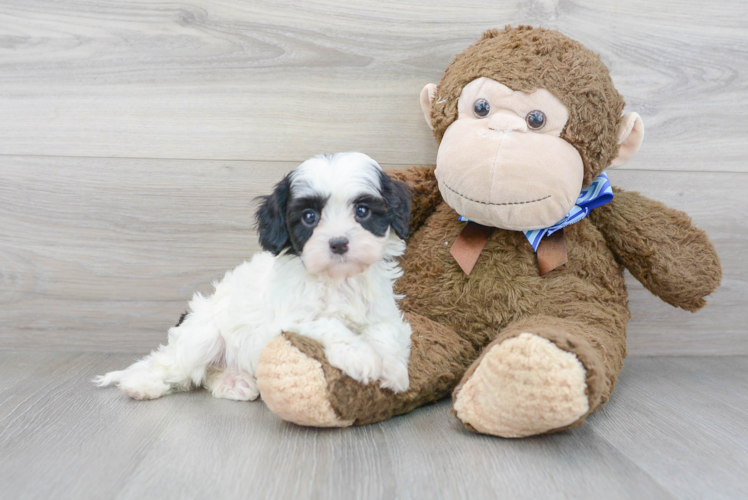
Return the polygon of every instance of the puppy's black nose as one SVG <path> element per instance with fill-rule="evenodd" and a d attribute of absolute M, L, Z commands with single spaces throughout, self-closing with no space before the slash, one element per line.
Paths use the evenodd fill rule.
<path fill-rule="evenodd" d="M 336 254 L 341 255 L 347 252 L 348 248 L 349 240 L 343 236 L 338 238 L 333 238 L 329 240 L 329 245 L 332 252 Z"/>

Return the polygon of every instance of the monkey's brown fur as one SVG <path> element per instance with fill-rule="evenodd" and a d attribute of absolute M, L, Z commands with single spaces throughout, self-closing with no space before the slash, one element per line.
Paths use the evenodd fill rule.
<path fill-rule="evenodd" d="M 530 93 L 540 88 L 548 90 L 569 109 L 569 119 L 561 137 L 576 147 L 582 158 L 585 167 L 584 186 L 588 185 L 607 167 L 618 152 L 617 136 L 618 126 L 625 103 L 615 88 L 606 67 L 597 55 L 578 42 L 570 39 L 556 31 L 521 26 L 502 30 L 490 30 L 477 42 L 458 55 L 449 66 L 439 84 L 432 111 L 432 123 L 436 139 L 439 143 L 448 126 L 458 118 L 457 103 L 464 86 L 477 78 L 486 77 L 497 81 L 516 91 Z"/>
<path fill-rule="evenodd" d="M 491 347 L 527 331 L 546 339 L 565 352 L 573 353 L 585 369 L 589 415 L 609 399 L 626 354 L 625 333 L 630 314 L 622 271 L 627 267 L 651 292 L 671 304 L 693 312 L 704 306 L 704 297 L 720 286 L 721 272 L 718 256 L 704 232 L 692 226 L 689 216 L 631 192 L 617 190 L 613 202 L 592 211 L 590 217 L 565 228 L 569 262 L 541 278 L 535 253 L 522 232 L 497 229 L 489 240 L 470 276 L 465 275 L 448 251 L 464 225 L 440 196 L 432 168 L 417 167 L 389 174 L 413 187 L 412 235 L 402 262 L 404 276 L 397 282 L 398 293 L 406 294 L 401 306 L 413 328 L 409 391 L 398 395 L 374 385 L 362 386 L 328 364 L 318 344 L 293 334 L 286 337 L 303 353 L 321 363 L 328 383 L 329 400 L 338 417 L 360 425 L 380 421 L 459 391 Z M 489 77 L 513 89 L 528 92 L 545 87 L 567 106 L 570 116 L 562 137 L 577 148 L 584 161 L 586 186 L 617 156 L 617 129 L 624 104 L 599 57 L 555 31 L 522 27 L 490 32 L 456 58 L 448 68 L 438 88 L 431 119 L 437 141 L 457 116 L 457 100 L 464 85 L 479 77 Z M 584 416 L 564 428 L 583 424 Z"/>

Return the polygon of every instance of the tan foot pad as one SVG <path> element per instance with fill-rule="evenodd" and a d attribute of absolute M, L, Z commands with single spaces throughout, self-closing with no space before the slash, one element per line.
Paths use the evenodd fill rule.
<path fill-rule="evenodd" d="M 506 437 L 521 437 L 538 434 L 570 425 L 587 413 L 589 406 L 586 390 L 586 373 L 584 367 L 574 354 L 562 350 L 546 339 L 530 333 L 523 333 L 490 348 L 466 383 L 461 387 L 455 399 L 454 409 L 459 419 L 479 432 Z"/>
<path fill-rule="evenodd" d="M 286 339 L 279 337 L 269 343 L 261 354 L 256 376 L 262 399 L 271 410 L 281 418 L 299 425 L 321 427 L 346 427 L 351 425 L 353 421 L 339 420 L 328 399 L 328 386 L 321 364 L 316 360 L 306 356 Z"/>

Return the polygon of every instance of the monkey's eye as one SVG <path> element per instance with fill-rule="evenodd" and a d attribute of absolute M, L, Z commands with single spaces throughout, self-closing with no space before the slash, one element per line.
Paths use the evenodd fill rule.
<path fill-rule="evenodd" d="M 477 117 L 482 118 L 486 117 L 490 112 L 490 105 L 487 100 L 481 98 L 475 101 L 474 106 L 474 112 Z"/>
<path fill-rule="evenodd" d="M 313 226 L 317 223 L 318 217 L 315 211 L 310 209 L 306 209 L 302 214 L 302 219 L 303 223 L 309 226 Z"/>
<path fill-rule="evenodd" d="M 538 130 L 543 128 L 546 123 L 546 115 L 542 111 L 538 110 L 533 110 L 526 115 L 526 122 L 529 128 L 533 130 Z"/>
<path fill-rule="evenodd" d="M 357 218 L 361 219 L 365 219 L 366 218 L 370 215 L 370 209 L 368 206 L 364 205 L 357 205 L 355 209 L 355 213 Z"/>

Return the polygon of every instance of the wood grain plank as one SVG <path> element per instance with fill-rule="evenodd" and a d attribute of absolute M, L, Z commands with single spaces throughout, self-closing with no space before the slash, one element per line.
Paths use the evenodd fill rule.
<path fill-rule="evenodd" d="M 601 53 L 630 108 L 643 115 L 648 136 L 640 153 L 626 169 L 748 171 L 748 145 L 742 132 L 748 128 L 748 29 L 748 4 L 741 0 L 648 2 L 584 1 L 443 2 L 313 1 L 248 2 L 229 0 L 154 3 L 141 0 L 68 0 L 57 2 L 29 0 L 0 2 L 0 123 L 0 154 L 299 161 L 319 152 L 361 150 L 389 164 L 433 163 L 436 147 L 418 108 L 418 94 L 425 83 L 438 81 L 451 58 L 473 42 L 485 29 L 523 23 L 559 29 Z"/>
<path fill-rule="evenodd" d="M 673 493 L 677 499 L 735 499 L 748 497 L 748 436 L 745 431 L 748 420 L 748 358 L 710 358 L 636 358 L 628 360 L 612 399 L 599 413 L 592 416 L 588 422 L 595 432 L 649 474 L 653 479 Z"/>
<path fill-rule="evenodd" d="M 186 307 L 186 300 L 197 290 L 211 292 L 210 283 L 258 250 L 253 224 L 253 197 L 267 193 L 292 164 L 254 164 L 229 162 L 133 161 L 90 159 L 3 158 L 0 215 L 0 267 L 2 271 L 0 294 L 3 340 L 6 347 L 17 331 L 16 344 L 79 347 L 94 339 L 88 334 L 97 329 L 100 349 L 135 350 L 157 344 Z"/>
<path fill-rule="evenodd" d="M 415 411 L 410 415 L 377 425 L 345 430 L 306 429 L 280 422 L 260 404 L 250 413 L 211 400 L 207 394 L 201 393 L 201 400 L 186 407 L 179 424 L 171 427 L 169 433 L 160 437 L 119 498 L 237 498 L 251 490 L 260 498 L 410 498 L 465 499 L 489 497 L 499 491 L 512 498 L 592 498 L 605 493 L 607 498 L 669 498 L 669 493 L 631 461 L 622 458 L 615 448 L 589 431 L 515 443 L 472 434 L 452 426 L 449 401 Z"/>
<path fill-rule="evenodd" d="M 0 408 L 0 479 L 4 498 L 114 498 L 125 484 L 156 438 L 177 417 L 187 399 L 179 398 L 146 406 L 137 404 L 113 391 L 96 390 L 90 381 L 95 375 L 133 361 L 134 355 L 56 353 L 53 358 L 47 353 L 31 353 L 24 355 L 5 351 L 0 353 L 3 367 L 11 367 L 24 376 L 3 387 Z"/>
<path fill-rule="evenodd" d="M 283 174 L 294 167 L 294 163 L 18 157 L 0 159 L 0 198 L 4 200 L 0 212 L 0 347 L 81 350 L 148 351 L 164 340 L 166 329 L 174 324 L 194 291 L 211 292 L 210 283 L 258 250 L 253 221 L 253 197 L 267 193 Z M 673 354 L 748 354 L 748 312 L 742 305 L 748 302 L 748 267 L 743 250 L 748 244 L 748 198 L 744 194 L 747 174 L 628 171 L 612 171 L 612 183 L 643 193 L 689 213 L 711 236 L 722 259 L 725 275 L 722 286 L 709 300 L 709 305 L 696 315 L 667 306 L 633 280 L 629 278 L 630 300 L 633 318 L 629 326 L 629 353 L 638 355 Z"/>
<path fill-rule="evenodd" d="M 619 417 L 606 413 L 592 424 L 570 432 L 521 440 L 504 440 L 470 433 L 457 424 L 449 412 L 451 405 L 447 400 L 377 425 L 339 430 L 303 428 L 280 421 L 261 402 L 245 403 L 214 399 L 203 391 L 171 395 L 156 401 L 134 402 L 113 388 L 97 389 L 88 382 L 94 375 L 126 364 L 129 356 L 98 353 L 60 354 L 54 368 L 43 368 L 50 361 L 48 353 L 0 352 L 0 365 L 33 374 L 9 386 L 0 402 L 0 447 L 0 481 L 5 495 L 14 498 L 117 498 L 121 499 L 200 498 L 318 498 L 345 499 L 394 498 L 472 499 L 503 495 L 517 499 L 558 498 L 675 498 L 671 491 L 597 432 Z M 654 412 L 629 421 L 625 438 L 641 446 L 640 428 L 659 429 L 662 414 Z M 685 479 L 702 457 L 698 448 L 686 444 L 681 451 L 689 463 L 678 476 Z M 634 374 L 620 390 L 632 399 L 647 379 Z M 645 463 L 658 455 L 657 449 L 636 459 Z M 736 366 L 730 359 L 721 368 L 722 377 Z M 717 432 L 714 447 L 731 439 Z M 735 384 L 724 384 L 718 394 L 728 394 Z M 649 360 L 657 377 L 668 375 Z M 732 439 L 745 439 L 744 427 Z M 12 399 L 26 401 L 22 406 L 8 402 Z M 617 413 L 628 416 L 627 408 L 618 408 Z M 717 474 L 703 482 L 726 476 Z"/>
<path fill-rule="evenodd" d="M 451 407 L 451 401 L 444 401 L 437 406 L 423 409 L 416 414 L 397 419 L 398 425 L 386 428 L 385 439 L 391 456 L 399 491 L 405 490 L 411 493 L 403 498 L 459 498 L 463 499 L 504 497 L 509 498 L 674 498 L 668 491 L 655 481 L 633 461 L 624 460 L 618 451 L 596 435 L 593 428 L 589 427 L 566 433 L 516 440 L 498 439 L 494 437 L 474 434 L 463 428 L 448 411 Z"/>

